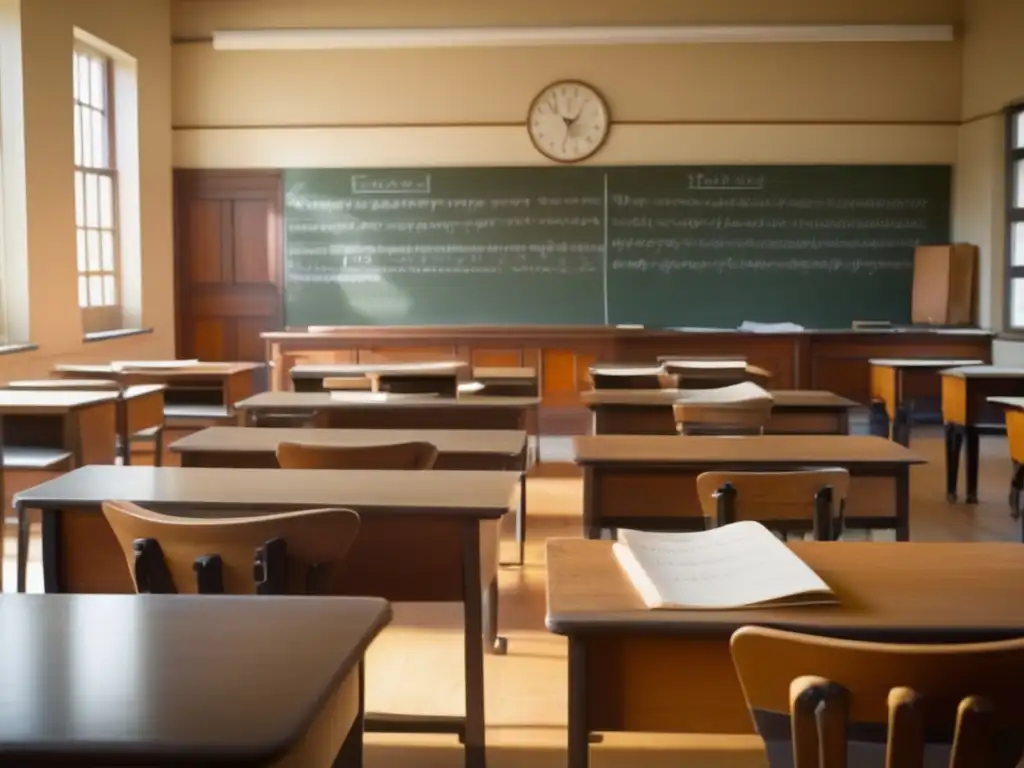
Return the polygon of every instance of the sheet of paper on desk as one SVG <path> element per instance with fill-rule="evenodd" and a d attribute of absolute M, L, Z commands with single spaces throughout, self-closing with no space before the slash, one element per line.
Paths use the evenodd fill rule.
<path fill-rule="evenodd" d="M 837 599 L 826 583 L 769 530 L 758 522 L 744 521 L 705 531 L 690 533 L 662 533 L 620 529 L 613 549 L 616 557 L 647 607 L 654 609 L 721 610 L 789 605 L 833 604 Z"/>
<path fill-rule="evenodd" d="M 788 322 L 766 323 L 751 321 L 743 321 L 737 330 L 748 332 L 759 333 L 800 333 L 806 329 L 799 324 Z"/>
<path fill-rule="evenodd" d="M 111 363 L 111 368 L 118 371 L 132 369 L 144 369 L 161 370 L 185 368 L 197 365 L 201 362 L 197 359 L 190 360 L 169 360 L 161 361 L 157 360 L 137 361 L 115 361 Z"/>
<path fill-rule="evenodd" d="M 331 400 L 354 403 L 382 403 L 415 400 L 420 400 L 426 398 L 437 397 L 438 393 L 403 393 L 373 392 L 342 390 L 330 390 Z"/>

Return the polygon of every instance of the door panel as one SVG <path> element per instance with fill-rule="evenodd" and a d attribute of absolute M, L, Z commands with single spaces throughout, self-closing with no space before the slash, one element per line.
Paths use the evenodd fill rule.
<path fill-rule="evenodd" d="M 259 333 L 283 327 L 282 283 L 281 179 L 280 172 L 210 171 L 179 170 L 175 172 L 176 262 L 177 287 L 178 357 L 231 361 L 264 361 L 265 349 Z"/>

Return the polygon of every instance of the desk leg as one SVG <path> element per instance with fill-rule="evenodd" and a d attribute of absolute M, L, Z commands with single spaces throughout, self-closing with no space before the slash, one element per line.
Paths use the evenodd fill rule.
<path fill-rule="evenodd" d="M 959 472 L 959 463 L 962 440 L 961 426 L 951 423 L 944 424 L 945 442 L 946 480 L 947 500 L 954 503 L 957 498 L 957 484 Z"/>
<path fill-rule="evenodd" d="M 601 539 L 601 526 L 597 524 L 598 511 L 600 504 L 599 494 L 596 487 L 597 478 L 594 467 L 586 466 L 583 472 L 583 508 L 582 513 L 583 529 L 582 534 L 585 539 Z"/>
<path fill-rule="evenodd" d="M 583 640 L 570 637 L 568 655 L 568 680 L 569 690 L 568 713 L 568 768 L 589 768 L 589 742 L 586 676 L 586 649 Z"/>
<path fill-rule="evenodd" d="M 888 439 L 890 436 L 890 425 L 888 416 L 886 403 L 882 401 L 874 401 L 871 406 L 869 420 L 869 430 L 870 434 Z"/>
<path fill-rule="evenodd" d="M 30 538 L 29 533 L 29 514 L 22 504 L 16 504 L 17 524 L 16 578 L 18 593 L 25 593 L 27 589 L 27 563 Z"/>
<path fill-rule="evenodd" d="M 518 565 L 523 566 L 525 561 L 525 548 L 527 521 L 527 502 L 526 469 L 524 468 L 520 478 L 520 503 L 517 511 L 516 524 L 516 538 L 518 546 Z"/>
<path fill-rule="evenodd" d="M 895 419 L 892 426 L 892 437 L 893 441 L 905 447 L 909 447 L 910 439 L 912 412 L 912 408 L 909 403 L 905 403 L 898 406 L 896 410 Z"/>
<path fill-rule="evenodd" d="M 481 572 L 479 522 L 474 520 L 464 524 L 463 551 L 464 660 L 465 668 L 465 759 L 464 764 L 466 768 L 486 768 L 485 729 L 483 619 L 483 598 L 481 586 Z"/>
<path fill-rule="evenodd" d="M 499 592 L 497 576 L 491 582 L 487 591 L 483 596 L 484 603 L 482 612 L 483 624 L 483 634 L 485 642 L 485 649 L 497 655 L 505 655 L 507 651 L 507 639 L 498 635 L 499 609 Z"/>
<path fill-rule="evenodd" d="M 896 476 L 896 529 L 895 533 L 897 541 L 910 541 L 909 520 L 910 501 L 909 484 L 909 467 L 903 467 Z"/>
<path fill-rule="evenodd" d="M 1015 461 L 1013 464 L 1014 469 L 1011 481 L 1009 497 L 1010 514 L 1013 519 L 1018 519 L 1020 516 L 1020 500 L 1022 488 L 1024 488 L 1024 464 Z"/>
<path fill-rule="evenodd" d="M 978 499 L 977 491 L 978 481 L 979 457 L 979 435 L 976 425 L 967 425 L 964 429 L 965 436 L 966 480 L 966 504 L 978 504 Z"/>
<path fill-rule="evenodd" d="M 363 746 L 365 706 L 365 660 L 360 660 L 358 674 L 358 697 L 359 701 L 357 714 L 333 764 L 332 768 L 363 768 Z"/>

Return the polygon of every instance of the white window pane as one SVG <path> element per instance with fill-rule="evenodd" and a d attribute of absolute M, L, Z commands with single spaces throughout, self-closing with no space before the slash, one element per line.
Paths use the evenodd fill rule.
<path fill-rule="evenodd" d="M 76 213 L 76 226 L 81 227 L 85 225 L 84 181 L 82 172 L 76 170 L 75 175 L 75 191 Z"/>
<path fill-rule="evenodd" d="M 1014 179 L 1014 206 L 1018 208 L 1024 208 L 1024 160 L 1016 161 L 1013 173 Z"/>
<path fill-rule="evenodd" d="M 99 191 L 98 176 L 95 174 L 86 174 L 85 179 L 85 221 L 87 226 L 91 227 L 95 227 L 99 226 Z"/>
<path fill-rule="evenodd" d="M 110 306 L 115 305 L 116 303 L 115 281 L 113 275 L 107 275 L 103 277 L 104 289 L 104 304 Z"/>
<path fill-rule="evenodd" d="M 99 225 L 104 228 L 113 228 L 114 215 L 113 214 L 113 183 L 111 178 L 107 176 L 101 176 L 99 179 Z"/>
<path fill-rule="evenodd" d="M 102 296 L 102 280 L 100 276 L 91 276 L 88 278 L 89 284 L 89 306 L 102 306 L 103 299 Z"/>
<path fill-rule="evenodd" d="M 106 90 L 105 75 L 106 68 L 104 62 L 98 59 L 92 59 L 91 64 L 90 101 L 97 109 L 103 110 L 105 101 L 105 88 Z"/>
<path fill-rule="evenodd" d="M 1024 148 L 1024 109 L 1016 114 L 1014 122 L 1014 148 Z"/>
<path fill-rule="evenodd" d="M 87 267 L 86 255 L 87 251 L 85 230 L 79 229 L 77 232 L 77 269 L 79 273 L 86 271 Z"/>
<path fill-rule="evenodd" d="M 83 276 L 79 276 L 79 303 L 80 307 L 88 307 L 87 278 Z"/>
<path fill-rule="evenodd" d="M 94 167 L 92 151 L 92 124 L 89 115 L 89 111 L 82 107 L 82 152 L 81 165 L 85 167 Z"/>
<path fill-rule="evenodd" d="M 88 268 L 90 272 L 101 270 L 101 256 L 100 235 L 98 230 L 87 230 L 88 264 Z"/>
<path fill-rule="evenodd" d="M 81 112 L 82 108 L 76 104 L 74 108 L 74 161 L 76 166 L 82 166 L 83 162 L 82 151 L 82 145 L 83 141 L 82 132 L 82 116 Z"/>
<path fill-rule="evenodd" d="M 73 56 L 72 68 L 73 72 L 73 93 L 76 100 L 78 98 L 79 90 L 79 64 L 78 66 L 79 56 L 76 52 Z"/>
<path fill-rule="evenodd" d="M 114 272 L 114 237 L 112 232 L 101 232 L 102 254 L 102 270 L 108 272 Z"/>
<path fill-rule="evenodd" d="M 108 138 L 107 124 L 103 113 L 96 111 L 91 111 L 92 129 L 92 156 L 95 167 L 109 168 L 107 147 L 108 145 Z"/>
<path fill-rule="evenodd" d="M 81 55 L 78 58 L 78 91 L 76 94 L 76 99 L 84 103 L 89 103 L 89 84 L 90 80 L 89 69 L 89 60 L 87 56 Z"/>
<path fill-rule="evenodd" d="M 1011 252 L 1010 257 L 1012 266 L 1020 266 L 1024 265 L 1024 222 L 1014 222 L 1011 227 L 1011 244 L 1010 242 Z"/>

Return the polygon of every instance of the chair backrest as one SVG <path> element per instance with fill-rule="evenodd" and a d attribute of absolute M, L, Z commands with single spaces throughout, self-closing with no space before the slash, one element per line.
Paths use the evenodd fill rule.
<path fill-rule="evenodd" d="M 111 501 L 103 503 L 103 512 L 121 547 L 139 593 L 326 594 L 339 593 L 338 566 L 352 545 L 359 528 L 359 517 L 355 512 L 345 509 L 320 509 L 250 517 L 222 518 L 192 518 L 164 515 L 127 502 Z"/>
<path fill-rule="evenodd" d="M 804 470 L 772 472 L 716 471 L 702 473 L 697 479 L 697 491 L 705 518 L 719 526 L 742 520 L 755 520 L 774 530 L 785 532 L 792 530 L 813 530 L 816 540 L 835 540 L 842 532 L 842 514 L 850 483 L 848 470 L 841 468 L 811 468 Z"/>
<path fill-rule="evenodd" d="M 1012 768 L 1021 757 L 1024 737 L 1024 639 L 977 644 L 898 645 L 831 639 L 757 627 L 743 627 L 731 636 L 732 657 L 752 716 L 767 747 L 770 767 L 821 768 L 931 768 Z"/>
<path fill-rule="evenodd" d="M 425 470 L 433 468 L 439 452 L 433 444 L 425 442 L 412 442 L 377 445 L 343 447 L 283 442 L 278 445 L 276 452 L 278 463 L 284 469 L 385 470 Z"/>

